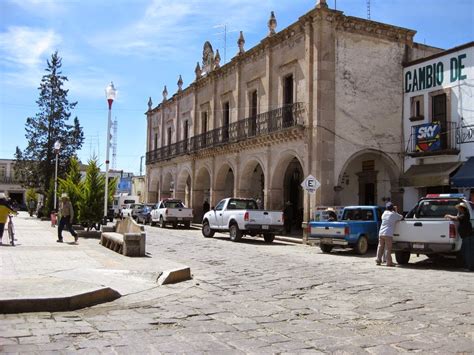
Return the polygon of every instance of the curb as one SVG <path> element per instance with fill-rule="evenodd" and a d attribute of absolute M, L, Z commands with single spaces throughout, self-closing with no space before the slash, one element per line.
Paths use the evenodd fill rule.
<path fill-rule="evenodd" d="M 114 301 L 122 296 L 116 291 L 108 287 L 96 290 L 71 296 L 54 298 L 46 298 L 12 299 L 0 300 L 0 314 L 5 314 L 31 312 L 48 312 L 71 311 L 107 302 Z"/>
<path fill-rule="evenodd" d="M 191 273 L 191 271 L 189 267 L 185 267 L 187 268 L 177 269 L 173 269 L 165 271 L 161 273 L 157 280 L 158 285 L 161 285 L 172 284 L 180 282 L 189 280 L 192 278 Z"/>

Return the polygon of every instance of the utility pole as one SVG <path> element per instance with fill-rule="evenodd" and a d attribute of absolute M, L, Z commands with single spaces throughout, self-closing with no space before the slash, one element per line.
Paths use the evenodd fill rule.
<path fill-rule="evenodd" d="M 141 156 L 140 159 L 140 174 L 138 175 L 142 176 L 142 166 L 143 158 L 146 156 Z"/>

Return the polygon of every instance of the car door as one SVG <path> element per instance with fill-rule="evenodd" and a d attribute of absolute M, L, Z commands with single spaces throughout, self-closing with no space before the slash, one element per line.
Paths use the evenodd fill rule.
<path fill-rule="evenodd" d="M 227 200 L 221 200 L 216 206 L 213 210 L 211 210 L 209 221 L 212 228 L 215 229 L 223 229 L 222 224 L 224 208 L 226 201 Z"/>

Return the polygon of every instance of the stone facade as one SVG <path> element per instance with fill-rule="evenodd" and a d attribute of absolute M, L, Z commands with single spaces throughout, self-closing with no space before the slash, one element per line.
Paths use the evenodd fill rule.
<path fill-rule="evenodd" d="M 26 188 L 22 187 L 20 182 L 15 178 L 14 169 L 15 160 L 9 159 L 0 159 L 0 192 L 6 193 L 8 197 L 15 201 L 19 204 L 26 204 Z"/>
<path fill-rule="evenodd" d="M 219 67 L 212 63 L 212 47 L 207 41 L 204 50 L 207 61 L 196 67 L 196 80 L 168 99 L 164 94 L 162 103 L 153 108 L 150 101 L 147 116 L 147 201 L 153 202 L 166 197 L 180 198 L 194 209 L 197 222 L 202 217 L 202 203 L 207 199 L 212 207 L 222 198 L 233 195 L 260 198 L 266 209 L 282 209 L 287 201 L 292 202 L 295 225 L 310 219 L 317 205 L 382 204 L 389 198 L 400 204 L 402 196 L 399 186 L 399 176 L 402 171 L 402 140 L 403 62 L 436 52 L 434 48 L 418 45 L 413 42 L 414 31 L 345 15 L 341 12 L 329 9 L 323 0 L 314 9 L 280 32 L 276 31 L 276 17 L 269 20 L 269 34 L 255 47 L 245 50 L 243 33 L 239 40 L 239 53 L 228 63 Z M 300 184 L 310 173 L 322 184 L 315 195 L 303 191 Z"/>

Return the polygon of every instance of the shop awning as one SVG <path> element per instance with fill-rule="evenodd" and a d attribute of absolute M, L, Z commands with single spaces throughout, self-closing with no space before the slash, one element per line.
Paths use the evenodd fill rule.
<path fill-rule="evenodd" d="M 470 157 L 461 167 L 451 179 L 451 184 L 453 187 L 464 188 L 474 188 L 474 157 Z"/>
<path fill-rule="evenodd" d="M 463 163 L 459 162 L 453 162 L 449 163 L 443 163 L 431 164 L 415 165 L 411 166 L 400 178 L 400 186 L 405 187 L 419 187 L 440 186 L 449 185 L 450 181 L 450 174 L 458 168 Z"/>

